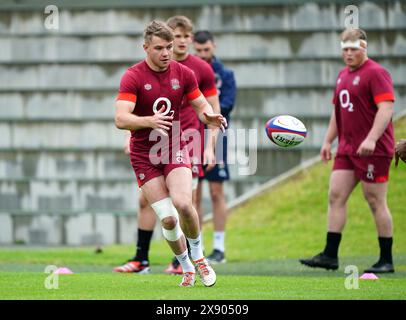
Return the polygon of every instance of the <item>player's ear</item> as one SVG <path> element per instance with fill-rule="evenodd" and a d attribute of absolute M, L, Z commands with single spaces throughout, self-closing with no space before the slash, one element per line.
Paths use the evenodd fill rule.
<path fill-rule="evenodd" d="M 143 47 L 144 51 L 147 51 L 148 47 L 149 49 L 149 44 L 145 42 L 144 41 Z"/>

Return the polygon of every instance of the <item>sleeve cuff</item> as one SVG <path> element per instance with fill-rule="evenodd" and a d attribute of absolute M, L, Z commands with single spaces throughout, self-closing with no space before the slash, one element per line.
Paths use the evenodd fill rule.
<path fill-rule="evenodd" d="M 212 96 L 217 95 L 217 90 L 215 86 L 214 88 L 213 88 L 206 90 L 205 90 L 202 92 L 205 97 L 209 97 Z"/>
<path fill-rule="evenodd" d="M 375 104 L 377 104 L 383 101 L 394 101 L 395 99 L 394 94 L 390 92 L 386 93 L 385 93 L 374 96 L 374 100 Z"/>
<path fill-rule="evenodd" d="M 119 93 L 116 99 L 116 101 L 118 100 L 122 100 L 129 101 L 135 103 L 137 99 L 137 96 L 135 94 L 129 93 Z"/>
<path fill-rule="evenodd" d="M 196 88 L 196 89 L 187 94 L 187 98 L 189 101 L 193 100 L 197 98 L 202 94 L 200 90 L 198 89 L 200 88 Z"/>

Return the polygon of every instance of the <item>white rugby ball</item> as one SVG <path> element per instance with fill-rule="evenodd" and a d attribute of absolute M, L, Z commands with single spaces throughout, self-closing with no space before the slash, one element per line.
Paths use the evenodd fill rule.
<path fill-rule="evenodd" d="M 271 118 L 266 124 L 266 132 L 271 141 L 277 145 L 281 147 L 292 147 L 302 143 L 305 138 L 307 134 L 307 130 L 304 124 L 298 119 L 292 116 L 288 115 L 281 115 Z"/>

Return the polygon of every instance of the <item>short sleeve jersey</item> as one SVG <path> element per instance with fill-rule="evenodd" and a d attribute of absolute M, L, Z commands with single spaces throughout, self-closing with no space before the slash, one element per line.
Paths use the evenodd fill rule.
<path fill-rule="evenodd" d="M 373 125 L 376 114 L 378 110 L 377 103 L 384 101 L 394 101 L 395 99 L 392 80 L 389 72 L 373 60 L 368 59 L 362 66 L 352 71 L 347 67 L 340 71 L 337 80 L 333 98 L 338 134 L 338 154 L 355 155 L 360 145 L 367 136 Z M 392 157 L 394 153 L 394 139 L 393 126 L 391 121 L 377 142 L 373 156 L 383 156 Z"/>
<path fill-rule="evenodd" d="M 217 93 L 215 78 L 215 75 L 211 67 L 208 63 L 201 59 L 189 53 L 185 60 L 178 62 L 184 65 L 191 69 L 194 73 L 200 90 L 205 97 L 216 95 Z M 184 98 L 183 104 L 180 115 L 181 119 L 181 126 L 182 130 L 191 129 L 200 129 L 200 121 L 196 113 L 188 101 Z"/>
<path fill-rule="evenodd" d="M 188 68 L 180 64 L 175 61 L 171 61 L 167 69 L 162 72 L 157 72 L 151 69 L 145 60 L 127 69 L 121 80 L 118 96 L 116 100 L 123 100 L 135 102 L 133 113 L 138 116 L 152 116 L 165 105 L 164 115 L 173 115 L 173 121 L 180 121 L 180 111 L 182 107 L 182 101 L 186 96 L 186 100 L 192 100 L 198 97 L 201 93 L 198 87 L 196 79 L 192 71 Z M 157 141 L 150 141 L 149 136 L 153 128 L 146 128 L 132 131 L 132 138 L 134 150 L 141 151 L 148 151 Z M 172 134 L 170 129 L 168 133 L 170 139 Z"/>

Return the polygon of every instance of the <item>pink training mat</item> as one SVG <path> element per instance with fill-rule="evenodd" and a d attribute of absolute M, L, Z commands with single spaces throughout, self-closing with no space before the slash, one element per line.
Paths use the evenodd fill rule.
<path fill-rule="evenodd" d="M 367 280 L 375 280 L 380 279 L 373 273 L 364 273 L 360 278 L 360 279 Z"/>
<path fill-rule="evenodd" d="M 54 273 L 55 274 L 73 274 L 73 273 L 70 269 L 65 267 L 60 267 L 62 268 L 58 268 Z"/>

